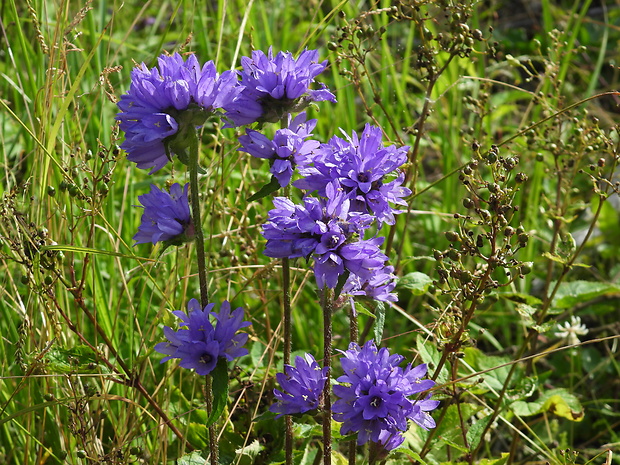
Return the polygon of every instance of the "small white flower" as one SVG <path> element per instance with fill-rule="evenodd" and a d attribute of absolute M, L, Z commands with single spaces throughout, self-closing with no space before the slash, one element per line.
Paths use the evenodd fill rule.
<path fill-rule="evenodd" d="M 588 330 L 586 326 L 582 323 L 580 317 L 572 315 L 570 319 L 570 324 L 567 320 L 563 325 L 558 323 L 558 330 L 555 334 L 556 337 L 562 338 L 567 340 L 570 345 L 578 344 L 580 341 L 577 336 L 583 336 L 587 334 Z"/>

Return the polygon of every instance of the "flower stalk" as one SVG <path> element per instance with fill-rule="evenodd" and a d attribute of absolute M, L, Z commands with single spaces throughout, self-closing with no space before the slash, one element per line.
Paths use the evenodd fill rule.
<path fill-rule="evenodd" d="M 209 300 L 207 274 L 207 269 L 200 207 L 198 181 L 199 157 L 197 132 L 194 132 L 188 135 L 189 143 L 189 154 L 190 196 L 193 222 L 195 230 L 195 238 L 201 302 L 203 308 L 209 304 Z M 219 453 L 214 424 L 208 427 L 209 434 L 210 464 L 215 465 L 219 464 Z M 205 398 L 208 416 L 212 414 L 213 400 L 212 379 L 210 375 L 206 375 Z"/>

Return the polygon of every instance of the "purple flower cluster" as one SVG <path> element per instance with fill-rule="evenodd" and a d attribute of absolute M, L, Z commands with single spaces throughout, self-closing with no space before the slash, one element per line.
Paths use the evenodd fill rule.
<path fill-rule="evenodd" d="M 334 419 L 343 423 L 340 434 L 358 433 L 358 445 L 371 441 L 380 444 L 387 450 L 391 450 L 399 446 L 404 440 L 402 433 L 408 429 L 407 420 L 411 420 L 424 429 L 435 427 L 435 422 L 428 412 L 436 408 L 440 402 L 430 399 L 430 394 L 421 400 L 410 399 L 410 397 L 427 391 L 435 385 L 435 381 L 422 379 L 426 374 L 427 368 L 425 364 L 412 368 L 410 364 L 403 369 L 398 366 L 404 358 L 398 354 L 390 355 L 387 348 L 378 349 L 371 339 L 362 348 L 353 342 L 340 360 L 345 374 L 336 379 L 341 384 L 334 386 L 334 393 L 339 398 L 333 405 Z"/>
<path fill-rule="evenodd" d="M 257 131 L 246 129 L 246 135 L 238 138 L 241 145 L 240 151 L 246 152 L 257 158 L 269 159 L 271 163 L 270 170 L 271 174 L 276 177 L 281 187 L 289 186 L 295 166 L 303 166 L 310 162 L 312 151 L 317 149 L 320 145 L 318 141 L 306 139 L 312 135 L 312 131 L 316 125 L 316 120 L 305 121 L 306 113 L 302 113 L 293 119 L 289 116 L 288 128 L 277 130 L 272 140 Z"/>
<path fill-rule="evenodd" d="M 183 188 L 176 182 L 170 188 L 169 193 L 161 190 L 155 185 L 151 185 L 151 192 L 137 197 L 144 208 L 144 211 L 138 231 L 133 238 L 137 244 L 152 242 L 152 243 L 163 242 L 179 245 L 192 239 L 194 235 L 194 228 L 191 217 L 188 199 L 188 183 Z"/>
<path fill-rule="evenodd" d="M 380 226 L 383 222 L 392 225 L 395 221 L 394 214 L 401 211 L 392 209 L 391 204 L 407 205 L 403 198 L 411 194 L 410 190 L 402 185 L 405 177 L 402 172 L 393 180 L 386 182 L 387 177 L 407 161 L 407 152 L 410 147 L 382 146 L 382 129 L 367 124 L 360 138 L 354 131 L 351 137 L 345 134 L 346 140 L 335 136 L 326 144 L 322 144 L 314 154 L 313 166 L 299 168 L 303 178 L 293 183 L 296 187 L 312 191 L 316 190 L 320 196 L 328 196 L 328 186 L 333 186 L 332 191 L 343 191 L 351 202 L 351 210 L 370 213 L 375 216 Z"/>
<path fill-rule="evenodd" d="M 237 84 L 237 76 L 234 71 L 226 71 L 221 76 L 216 72 L 214 63 L 210 61 L 201 67 L 194 55 L 190 55 L 186 61 L 176 52 L 172 57 L 163 55 L 158 58 L 158 66 L 150 69 L 143 63 L 132 70 L 130 90 L 122 96 L 118 104 L 120 111 L 115 118 L 120 121 L 120 127 L 125 133 L 125 140 L 121 146 L 127 153 L 129 160 L 135 162 L 138 168 L 145 169 L 151 168 L 150 174 L 165 166 L 171 153 L 181 153 L 184 149 L 184 135 L 202 125 L 211 111 L 221 108 L 232 109 L 241 90 Z"/>
<path fill-rule="evenodd" d="M 242 57 L 241 85 L 243 88 L 238 107 L 228 114 L 237 126 L 248 124 L 255 121 L 272 122 L 277 122 L 288 114 L 301 111 L 311 101 L 326 101 L 336 102 L 335 96 L 323 85 L 317 90 L 310 90 L 310 86 L 318 75 L 324 71 L 327 65 L 327 61 L 318 63 L 318 50 L 304 50 L 296 60 L 290 52 L 279 52 L 274 58 L 271 46 L 266 56 L 261 50 L 252 52 L 252 57 Z"/>
<path fill-rule="evenodd" d="M 143 63 L 132 70 L 130 90 L 120 98 L 118 105 L 120 111 L 116 117 L 126 137 L 121 146 L 128 154 L 128 159 L 136 163 L 139 169 L 151 169 L 150 174 L 165 166 L 171 154 L 183 155 L 187 147 L 186 135 L 202 125 L 209 115 L 220 109 L 224 111 L 226 117 L 238 126 L 260 121 L 271 121 L 275 113 L 278 120 L 286 116 L 289 111 L 298 111 L 310 101 L 330 100 L 335 101 L 334 95 L 324 87 L 318 90 L 309 89 L 316 76 L 326 68 L 327 62 L 318 63 L 318 50 L 306 50 L 295 60 L 291 53 L 280 52 L 274 58 L 270 48 L 268 56 L 260 51 L 252 52 L 252 58 L 242 57 L 241 81 L 237 71 L 226 71 L 219 76 L 212 60 L 201 66 L 193 54 L 185 60 L 177 53 L 171 56 L 162 55 L 158 59 L 158 67 L 149 68 Z"/>
<path fill-rule="evenodd" d="M 413 367 L 409 364 L 404 369 L 398 366 L 405 359 L 398 354 L 390 355 L 387 348 L 378 349 L 371 339 L 362 348 L 352 342 L 341 361 L 344 374 L 337 379 L 340 384 L 333 387 L 335 395 L 340 398 L 333 404 L 334 419 L 343 423 L 340 434 L 358 433 L 358 446 L 371 440 L 389 451 L 399 446 L 404 440 L 402 433 L 408 429 L 408 419 L 425 429 L 434 428 L 435 423 L 429 412 L 438 406 L 440 402 L 430 399 L 430 394 L 419 400 L 410 398 L 433 388 L 435 384 L 433 380 L 422 379 L 426 374 L 427 368 L 425 364 Z M 296 367 L 285 366 L 286 375 L 280 372 L 275 376 L 285 392 L 273 389 L 277 401 L 269 410 L 280 415 L 302 413 L 318 408 L 321 394 L 327 378 L 325 368 L 321 370 L 312 355 L 306 354 L 304 358 L 296 357 Z"/>
<path fill-rule="evenodd" d="M 372 222 L 372 217 L 367 214 L 349 211 L 350 200 L 335 192 L 329 192 L 334 200 L 312 197 L 304 197 L 304 205 L 296 205 L 287 198 L 279 197 L 274 199 L 275 208 L 269 212 L 268 222 L 263 226 L 263 234 L 267 241 L 265 255 L 276 258 L 313 257 L 315 277 L 319 288 L 327 287 L 335 288 L 340 277 L 346 272 L 358 277 L 361 283 L 371 281 L 376 274 L 382 273 L 387 257 L 379 250 L 384 238 L 375 238 L 364 240 L 359 238 Z"/>
<path fill-rule="evenodd" d="M 295 366 L 285 365 L 284 369 L 285 373 L 277 373 L 276 378 L 283 390 L 274 389 L 274 395 L 277 401 L 276 404 L 270 405 L 270 411 L 279 414 L 275 417 L 277 418 L 285 414 L 293 414 L 304 413 L 318 408 L 327 377 L 327 368 L 321 368 L 312 355 L 306 353 L 303 358 L 298 355 L 295 360 Z"/>
<path fill-rule="evenodd" d="M 242 328 L 248 326 L 252 323 L 243 320 L 243 309 L 239 307 L 232 312 L 228 301 L 223 302 L 218 313 L 212 311 L 215 305 L 211 303 L 202 309 L 197 299 L 192 299 L 188 304 L 188 313 L 181 311 L 172 312 L 183 321 L 177 331 L 165 326 L 164 333 L 169 342 L 157 343 L 155 350 L 168 356 L 162 359 L 161 363 L 174 358 L 180 358 L 179 365 L 184 368 L 193 369 L 200 375 L 207 375 L 216 367 L 219 358 L 224 358 L 229 361 L 248 354 L 248 350 L 242 347 L 248 339 L 248 333 L 236 333 Z M 216 320 L 215 326 L 211 321 L 210 316 Z"/>

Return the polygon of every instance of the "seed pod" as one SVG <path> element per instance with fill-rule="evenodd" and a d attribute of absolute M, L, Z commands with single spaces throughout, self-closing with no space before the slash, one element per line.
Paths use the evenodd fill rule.
<path fill-rule="evenodd" d="M 524 173 L 517 173 L 515 179 L 517 183 L 522 183 L 527 181 L 528 180 L 528 176 Z"/>
<path fill-rule="evenodd" d="M 532 270 L 533 266 L 533 262 L 524 262 L 520 268 L 520 274 L 525 275 L 529 274 Z"/>
<path fill-rule="evenodd" d="M 460 237 L 458 233 L 453 231 L 447 231 L 444 233 L 446 238 L 451 242 L 460 242 Z"/>

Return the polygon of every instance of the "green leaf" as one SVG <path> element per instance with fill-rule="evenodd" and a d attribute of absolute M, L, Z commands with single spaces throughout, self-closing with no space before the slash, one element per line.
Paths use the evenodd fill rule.
<path fill-rule="evenodd" d="M 520 304 L 525 304 L 528 306 L 537 306 L 542 304 L 542 300 L 534 296 L 528 294 L 513 292 L 495 293 L 498 297 Z"/>
<path fill-rule="evenodd" d="M 200 423 L 190 422 L 187 427 L 187 438 L 190 443 L 196 448 L 201 449 L 205 449 L 209 446 L 208 437 L 208 429 L 205 425 Z"/>
<path fill-rule="evenodd" d="M 429 376 L 431 376 L 441 360 L 441 354 L 431 341 L 425 341 L 425 339 L 422 335 L 418 334 L 416 338 L 416 347 L 422 359 L 422 361 L 428 365 L 428 370 Z M 450 371 L 450 363 L 446 361 L 440 372 L 436 379 L 437 383 L 440 384 L 446 383 L 448 379 Z"/>
<path fill-rule="evenodd" d="M 501 390 L 510 370 L 510 366 L 501 366 L 511 361 L 508 357 L 491 356 L 487 355 L 479 349 L 471 347 L 464 348 L 465 357 L 464 361 L 477 371 L 494 370 L 481 374 L 475 379 L 482 379 L 484 382 L 477 386 L 489 389 Z M 519 371 L 513 379 L 518 379 Z"/>
<path fill-rule="evenodd" d="M 583 420 L 584 414 L 584 410 L 578 399 L 564 388 L 560 388 L 544 392 L 538 400 L 533 402 L 516 401 L 512 403 L 510 407 L 513 412 L 520 416 L 531 416 L 546 412 L 552 413 L 568 420 L 578 422 Z"/>
<path fill-rule="evenodd" d="M 374 319 L 375 318 L 375 314 L 364 305 L 360 302 L 355 302 L 355 309 L 358 314 L 363 314 L 370 317 Z"/>
<path fill-rule="evenodd" d="M 219 358 L 218 362 L 215 368 L 211 373 L 212 379 L 213 403 L 213 408 L 211 414 L 206 423 L 206 427 L 210 426 L 218 420 L 225 408 L 228 400 L 228 364 L 225 358 Z"/>
<path fill-rule="evenodd" d="M 267 196 L 276 191 L 281 187 L 276 177 L 272 175 L 270 182 L 262 187 L 259 191 L 254 194 L 247 199 L 247 202 L 250 202 L 261 199 Z"/>
<path fill-rule="evenodd" d="M 478 463 L 478 465 L 504 465 L 507 461 L 509 457 L 510 453 L 502 453 L 500 458 L 487 458 L 481 459 Z"/>
<path fill-rule="evenodd" d="M 97 360 L 97 355 L 87 346 L 83 345 L 79 345 L 71 348 L 64 348 L 54 347 L 46 353 L 45 357 L 46 365 L 46 369 L 51 373 L 95 373 L 99 367 Z"/>
<path fill-rule="evenodd" d="M 378 301 L 375 310 L 375 319 L 373 327 L 375 340 L 375 344 L 379 345 L 381 341 L 383 333 L 385 321 L 385 306 L 382 302 Z"/>
<path fill-rule="evenodd" d="M 482 438 L 482 434 L 491 419 L 492 415 L 488 415 L 478 420 L 469 427 L 466 434 L 467 440 L 469 446 L 469 450 L 471 451 L 475 450 L 478 446 Z"/>
<path fill-rule="evenodd" d="M 620 286 L 601 282 L 585 281 L 574 281 L 570 282 L 565 282 L 561 283 L 552 303 L 552 307 L 560 309 L 565 309 L 574 307 L 574 306 L 588 302 L 596 298 L 606 295 L 613 295 L 618 296 L 620 293 Z"/>
<path fill-rule="evenodd" d="M 542 256 L 560 264 L 564 265 L 567 263 L 567 259 L 551 253 L 549 252 L 545 252 L 541 254 L 543 255 Z"/>
<path fill-rule="evenodd" d="M 429 276 L 423 273 L 419 272 L 413 272 L 404 276 L 398 280 L 397 287 L 406 289 L 411 290 L 414 295 L 422 295 L 426 293 L 431 285 L 432 285 L 433 281 Z"/>
<path fill-rule="evenodd" d="M 237 455 L 237 463 L 243 465 L 248 464 L 253 464 L 258 456 L 258 455 L 266 448 L 256 439 L 248 445 L 235 451 Z"/>
<path fill-rule="evenodd" d="M 419 454 L 407 448 L 404 447 L 402 448 L 397 449 L 397 452 L 402 453 L 412 458 L 416 461 L 423 465 L 427 465 L 427 462 L 423 460 Z"/>
<path fill-rule="evenodd" d="M 331 458 L 332 464 L 337 465 L 348 465 L 349 463 L 348 459 L 342 454 L 336 450 L 332 450 L 331 454 Z"/>
<path fill-rule="evenodd" d="M 200 451 L 194 451 L 181 457 L 176 461 L 176 465 L 204 465 L 206 458 L 202 456 Z"/>
<path fill-rule="evenodd" d="M 41 251 L 59 251 L 75 253 L 84 253 L 96 255 L 105 255 L 136 260 L 152 262 L 156 262 L 157 260 L 142 257 L 133 255 L 129 255 L 115 252 L 92 248 L 67 245 L 50 245 L 41 247 Z"/>

